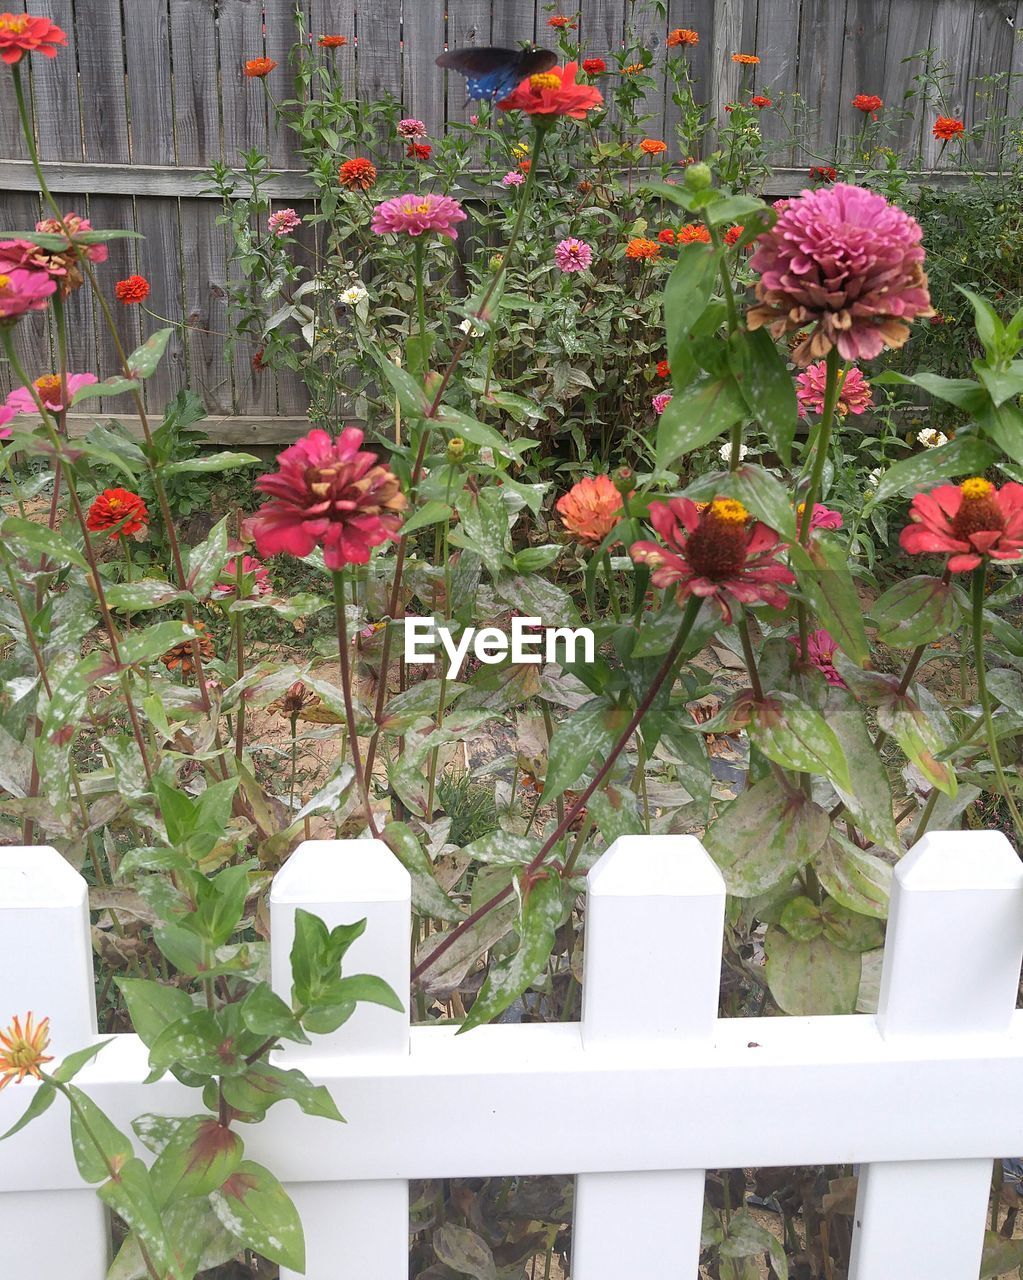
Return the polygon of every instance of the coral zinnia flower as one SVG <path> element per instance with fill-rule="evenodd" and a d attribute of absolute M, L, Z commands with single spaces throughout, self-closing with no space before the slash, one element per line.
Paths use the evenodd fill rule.
<path fill-rule="evenodd" d="M 245 62 L 243 68 L 245 76 L 249 78 L 265 78 L 278 64 L 273 59 L 266 57 L 260 57 Z"/>
<path fill-rule="evenodd" d="M 603 96 L 594 86 L 576 83 L 577 63 L 571 61 L 563 68 L 556 68 L 524 79 L 514 91 L 496 104 L 502 110 L 521 110 L 531 116 L 566 116 L 576 119 L 583 119 L 587 112 L 603 105 Z"/>
<path fill-rule="evenodd" d="M 772 100 L 766 96 L 760 95 L 753 95 L 750 100 L 750 104 L 758 109 L 766 109 L 772 105 Z"/>
<path fill-rule="evenodd" d="M 660 255 L 660 245 L 655 241 L 641 237 L 635 237 L 628 241 L 625 251 L 627 258 L 634 260 L 654 260 Z"/>
<path fill-rule="evenodd" d="M 0 14 L 0 59 L 8 65 L 17 64 L 25 54 L 36 52 L 51 58 L 56 57 L 57 45 L 67 46 L 67 34 L 46 17 L 7 13 Z"/>
<path fill-rule="evenodd" d="M 397 122 L 396 131 L 399 137 L 406 140 L 426 136 L 427 128 L 423 121 L 415 118 L 405 118 Z"/>
<path fill-rule="evenodd" d="M 95 533 L 110 530 L 108 539 L 113 540 L 136 533 L 149 523 L 150 517 L 146 504 L 139 495 L 122 488 L 113 488 L 105 490 L 95 498 L 89 509 L 86 521 L 87 528 Z"/>
<path fill-rule="evenodd" d="M 650 138 L 644 138 L 639 145 L 639 149 L 645 153 L 652 156 L 666 152 L 668 148 L 666 143 L 662 140 Z"/>
<path fill-rule="evenodd" d="M 707 227 L 701 223 L 691 223 L 680 227 L 676 237 L 679 244 L 698 243 L 711 243 L 710 233 Z"/>
<path fill-rule="evenodd" d="M 979 566 L 985 558 L 1014 561 L 1023 555 L 1023 485 L 1013 482 L 1006 483 L 999 489 L 982 477 L 971 477 L 958 486 L 944 485 L 914 497 L 909 514 L 911 523 L 904 528 L 900 536 L 900 547 L 910 554 L 951 553 L 947 565 L 950 572 L 966 572 Z"/>
<path fill-rule="evenodd" d="M 410 194 L 389 199 L 375 206 L 370 227 L 377 235 L 405 233 L 416 237 L 426 232 L 434 231 L 453 240 L 457 238 L 455 224 L 466 219 L 467 215 L 461 205 L 450 197 L 430 193 L 422 195 Z"/>
<path fill-rule="evenodd" d="M 729 228 L 725 233 L 723 238 L 725 245 L 731 247 L 736 243 L 743 233 L 745 227 L 741 224 L 736 224 Z"/>
<path fill-rule="evenodd" d="M 781 586 L 796 581 L 791 571 L 774 558 L 781 548 L 778 535 L 762 522 L 753 521 L 740 502 L 727 498 L 717 498 L 701 510 L 687 498 L 674 498 L 650 507 L 650 523 L 666 545 L 640 540 L 629 549 L 633 561 L 651 567 L 651 581 L 657 588 L 675 584 L 679 603 L 693 594 L 716 599 L 726 625 L 732 620 L 729 598 L 743 604 L 765 603 L 781 609 L 788 599 Z"/>
<path fill-rule="evenodd" d="M 195 670 L 196 664 L 193 646 L 197 646 L 201 660 L 205 662 L 214 656 L 214 647 L 212 639 L 206 634 L 205 623 L 196 620 L 192 625 L 199 634 L 192 640 L 185 640 L 169 649 L 160 659 L 169 671 L 180 670 L 183 675 L 189 675 Z"/>
<path fill-rule="evenodd" d="M 878 111 L 883 105 L 882 99 L 876 95 L 858 94 L 852 100 L 852 106 L 856 109 L 867 114 Z"/>
<path fill-rule="evenodd" d="M 49 297 L 56 291 L 57 283 L 47 272 L 39 270 L 9 269 L 0 271 L 0 324 L 15 321 L 28 311 L 45 310 Z"/>
<path fill-rule="evenodd" d="M 581 65 L 584 72 L 589 75 L 593 76 L 601 74 L 606 71 L 606 62 L 600 58 L 590 58 L 583 61 Z"/>
<path fill-rule="evenodd" d="M 0 1091 L 12 1083 L 20 1083 L 28 1076 L 41 1079 L 40 1067 L 54 1059 L 44 1054 L 49 1042 L 49 1018 L 44 1018 L 35 1026 L 33 1014 L 29 1012 L 22 1027 L 19 1017 L 15 1016 L 10 1026 L 0 1032 Z"/>
<path fill-rule="evenodd" d="M 566 273 L 579 272 L 586 270 L 592 263 L 592 250 L 588 244 L 574 237 L 569 237 L 559 242 L 555 249 L 554 256 L 556 265 L 561 271 Z"/>
<path fill-rule="evenodd" d="M 336 440 L 317 428 L 278 455 L 279 472 L 258 478 L 255 487 L 272 498 L 252 518 L 251 528 L 259 552 L 263 557 L 283 553 L 302 558 L 321 545 L 326 567 L 336 571 L 351 563 L 367 563 L 372 548 L 399 535 L 400 513 L 407 503 L 394 474 L 370 452 L 361 450 L 363 431 L 347 426 Z"/>
<path fill-rule="evenodd" d="M 800 417 L 806 417 L 807 409 L 818 414 L 823 414 L 827 375 L 826 362 L 822 360 L 810 365 L 796 377 L 796 393 Z M 841 381 L 836 411 L 843 417 L 848 413 L 856 415 L 862 414 L 873 405 L 872 387 L 859 368 L 851 367 Z"/>
<path fill-rule="evenodd" d="M 885 347 L 900 348 L 910 335 L 908 320 L 931 314 L 920 227 L 916 220 L 875 192 L 844 183 L 808 191 L 787 202 L 773 228 L 758 237 L 751 265 L 762 276 L 755 286 L 758 302 L 746 315 L 750 330 L 767 325 L 775 338 L 806 327 L 812 330 L 793 350 L 794 363 L 804 367 L 836 346 L 843 360 L 874 359 Z"/>
<path fill-rule="evenodd" d="M 343 162 L 339 169 L 339 184 L 347 188 L 367 191 L 375 183 L 377 176 L 377 168 L 367 159 L 358 157 Z"/>
<path fill-rule="evenodd" d="M 839 646 L 828 630 L 822 628 L 809 633 L 807 640 L 807 659 L 810 664 L 820 670 L 828 683 L 834 686 L 845 688 L 846 684 L 835 668 L 834 663 L 834 655 Z M 801 651 L 801 644 L 799 636 L 790 636 L 789 641 Z"/>
<path fill-rule="evenodd" d="M 809 173 L 811 181 L 818 181 L 824 183 L 834 183 L 837 179 L 837 170 L 831 166 L 811 166 Z M 780 202 L 776 202 L 775 207 L 777 208 Z"/>
<path fill-rule="evenodd" d="M 665 228 L 660 231 L 657 238 L 660 243 L 671 245 L 675 244 L 676 240 L 676 234 L 674 230 L 670 228 Z"/>
<path fill-rule="evenodd" d="M 115 296 L 122 304 L 131 305 L 140 303 L 146 299 L 150 292 L 150 285 L 146 278 L 136 273 L 127 278 L 115 283 Z"/>
<path fill-rule="evenodd" d="M 695 30 L 682 28 L 678 28 L 670 31 L 665 42 L 668 47 L 694 46 L 699 43 L 699 35 Z"/>
<path fill-rule="evenodd" d="M 608 475 L 601 474 L 593 478 L 585 478 L 579 481 L 557 501 L 556 506 L 566 529 L 582 542 L 594 546 L 599 545 L 619 522 L 623 513 L 623 498 Z"/>
<path fill-rule="evenodd" d="M 347 37 L 335 34 L 333 35 L 323 35 L 319 36 L 317 42 L 319 47 L 328 48 L 338 48 L 345 47 L 348 43 Z"/>
<path fill-rule="evenodd" d="M 86 373 L 82 374 L 69 374 L 67 378 L 68 404 L 62 402 L 62 381 L 59 375 L 49 374 L 36 379 L 33 384 L 36 393 L 46 409 L 52 412 L 61 412 L 67 409 L 76 391 L 85 386 L 95 384 L 98 380 L 95 374 Z M 27 387 L 20 387 L 10 393 L 6 403 L 17 414 L 32 414 L 37 412 L 36 399 Z"/>
<path fill-rule="evenodd" d="M 961 120 L 954 117 L 937 117 L 933 127 L 933 136 L 937 139 L 947 142 L 964 133 L 966 124 Z"/>
<path fill-rule="evenodd" d="M 760 61 L 759 56 L 739 53 L 732 53 L 731 60 L 735 63 L 743 65 L 759 65 Z"/>

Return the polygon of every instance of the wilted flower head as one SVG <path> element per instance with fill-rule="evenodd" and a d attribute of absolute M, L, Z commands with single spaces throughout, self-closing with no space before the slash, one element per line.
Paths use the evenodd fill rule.
<path fill-rule="evenodd" d="M 949 437 L 944 433 L 934 428 L 926 428 L 917 433 L 916 439 L 917 443 L 928 449 L 936 448 L 949 443 Z"/>
<path fill-rule="evenodd" d="M 146 504 L 138 494 L 122 488 L 113 488 L 105 490 L 96 497 L 90 506 L 86 520 L 87 529 L 94 532 L 109 531 L 109 539 L 115 541 L 120 538 L 136 534 L 149 523 L 150 517 Z"/>
<path fill-rule="evenodd" d="M 410 194 L 389 199 L 375 206 L 370 228 L 377 234 L 405 234 L 417 236 L 427 232 L 434 231 L 453 240 L 457 238 L 455 224 L 466 219 L 467 215 L 458 201 L 446 196 L 429 193 L 421 195 Z"/>
<path fill-rule="evenodd" d="M 826 361 L 822 360 L 810 365 L 796 377 L 796 395 L 800 417 L 805 417 L 808 410 L 821 415 L 824 410 L 827 370 Z M 871 385 L 858 367 L 851 367 L 841 380 L 836 410 L 840 416 L 861 414 L 874 405 Z"/>
<path fill-rule="evenodd" d="M 205 623 L 196 620 L 192 625 L 198 634 L 194 639 L 182 641 L 165 652 L 160 659 L 169 671 L 179 670 L 183 675 L 188 675 L 196 670 L 196 661 L 195 648 L 198 649 L 200 661 L 205 662 L 214 656 L 214 647 L 212 639 L 206 634 Z"/>
<path fill-rule="evenodd" d="M 656 414 L 660 416 L 664 411 L 673 398 L 672 393 L 666 392 L 655 395 L 652 399 L 652 406 Z"/>
<path fill-rule="evenodd" d="M 284 553 L 301 558 L 318 546 L 323 548 L 326 567 L 336 571 L 351 563 L 367 563 L 373 547 L 398 536 L 400 514 L 407 502 L 393 473 L 370 452 L 361 450 L 363 431 L 347 426 L 336 440 L 320 429 L 314 429 L 278 456 L 279 472 L 259 477 L 255 487 L 272 498 L 253 517 L 250 527 L 261 557 Z"/>
<path fill-rule="evenodd" d="M 562 272 L 580 272 L 587 269 L 592 263 L 592 251 L 589 245 L 578 239 L 570 237 L 559 242 L 555 249 L 555 263 Z"/>
<path fill-rule="evenodd" d="M 506 187 L 519 186 L 525 182 L 525 175 L 517 170 L 513 170 L 506 173 L 501 180 L 502 185 Z"/>
<path fill-rule="evenodd" d="M 427 135 L 427 127 L 423 121 L 415 118 L 406 118 L 399 121 L 396 126 L 396 131 L 399 137 L 406 140 L 412 139 L 418 137 L 423 137 Z"/>
<path fill-rule="evenodd" d="M 277 211 L 269 216 L 267 225 L 270 232 L 278 237 L 282 237 L 289 234 L 302 223 L 302 219 L 293 208 L 288 207 Z"/>
<path fill-rule="evenodd" d="M 532 116 L 566 116 L 576 119 L 583 119 L 587 112 L 603 105 L 603 96 L 594 86 L 576 83 L 577 63 L 571 61 L 563 68 L 556 67 L 548 71 L 524 79 L 514 91 L 496 104 L 503 110 L 521 110 Z"/>
<path fill-rule="evenodd" d="M 833 686 L 845 688 L 846 684 L 834 666 L 834 655 L 838 648 L 837 643 L 828 630 L 822 628 L 809 633 L 807 639 L 806 654 L 808 662 L 822 672 L 827 682 Z M 789 641 L 801 650 L 801 644 L 799 636 L 790 636 Z"/>
<path fill-rule="evenodd" d="M 0 14 L 0 60 L 9 65 L 17 65 L 25 54 L 38 53 L 50 58 L 56 57 L 57 45 L 67 46 L 67 34 L 47 17 L 8 12 Z"/>
<path fill-rule="evenodd" d="M 268 711 L 290 718 L 296 719 L 301 718 L 303 712 L 319 705 L 319 696 L 299 680 L 292 683 L 282 696 L 269 704 Z"/>
<path fill-rule="evenodd" d="M 35 390 L 35 396 L 29 388 L 21 387 L 12 391 L 7 399 L 7 405 L 17 414 L 33 414 L 37 412 L 36 395 L 46 409 L 52 412 L 62 412 L 69 408 L 74 395 L 81 387 L 94 384 L 98 381 L 96 375 L 89 373 L 82 374 L 68 374 L 67 379 L 67 404 L 63 400 L 63 386 L 61 377 L 56 374 L 49 374 L 36 379 L 32 385 Z"/>
<path fill-rule="evenodd" d="M 756 286 L 757 302 L 746 318 L 751 330 L 767 325 L 774 337 L 807 327 L 812 331 L 793 351 L 794 362 L 804 367 L 836 346 L 845 360 L 872 359 L 886 347 L 902 347 L 909 335 L 908 320 L 931 314 L 920 227 L 914 219 L 876 193 L 844 183 L 805 192 L 785 204 L 774 227 L 760 236 L 750 265 L 762 275 Z"/>
<path fill-rule="evenodd" d="M 619 522 L 623 513 L 623 498 L 609 476 L 603 474 L 592 478 L 585 478 L 579 481 L 557 501 L 556 505 L 566 529 L 584 544 L 598 546 Z"/>
<path fill-rule="evenodd" d="M 28 1076 L 41 1079 L 40 1067 L 54 1059 L 44 1054 L 49 1042 L 49 1019 L 45 1018 L 35 1025 L 33 1013 L 26 1014 L 24 1026 L 16 1015 L 9 1026 L 0 1032 L 0 1091 L 12 1083 L 20 1083 Z"/>
<path fill-rule="evenodd" d="M 1010 481 L 998 489 L 983 477 L 973 477 L 958 485 L 942 485 L 927 493 L 918 493 L 911 503 L 910 522 L 900 534 L 900 547 L 910 554 L 949 554 L 948 569 L 955 574 L 977 568 L 987 557 L 996 560 L 1016 560 L 1023 556 L 1023 485 Z"/>

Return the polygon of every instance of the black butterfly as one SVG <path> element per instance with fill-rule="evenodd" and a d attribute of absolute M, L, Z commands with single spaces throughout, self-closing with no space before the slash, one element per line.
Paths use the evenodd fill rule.
<path fill-rule="evenodd" d="M 549 70 L 557 63 L 557 55 L 550 50 L 537 48 L 521 49 L 484 47 L 453 50 L 441 54 L 436 60 L 438 66 L 456 71 L 467 77 L 469 98 L 497 100 L 509 94 L 523 78 Z"/>

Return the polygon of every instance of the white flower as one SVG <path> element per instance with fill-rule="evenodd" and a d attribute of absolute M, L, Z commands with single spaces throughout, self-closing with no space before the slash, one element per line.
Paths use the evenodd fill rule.
<path fill-rule="evenodd" d="M 926 428 L 917 433 L 916 439 L 918 443 L 926 448 L 935 448 L 948 443 L 949 439 L 945 434 L 938 430 L 933 428 Z"/>
<path fill-rule="evenodd" d="M 475 336 L 481 335 L 486 332 L 485 328 L 476 323 L 471 318 L 466 318 L 458 326 L 461 331 L 465 333 L 471 333 Z"/>
<path fill-rule="evenodd" d="M 731 456 L 732 448 L 730 442 L 722 445 L 718 451 L 718 456 L 724 463 L 729 464 L 731 460 Z M 740 444 L 738 458 L 740 463 L 749 455 L 749 449 L 745 446 Z"/>
<path fill-rule="evenodd" d="M 876 490 L 884 473 L 884 468 L 879 467 L 871 470 L 867 477 L 867 488 L 870 490 Z"/>
<path fill-rule="evenodd" d="M 354 285 L 342 291 L 339 296 L 341 302 L 352 307 L 356 306 L 368 297 L 368 291 L 361 285 Z"/>

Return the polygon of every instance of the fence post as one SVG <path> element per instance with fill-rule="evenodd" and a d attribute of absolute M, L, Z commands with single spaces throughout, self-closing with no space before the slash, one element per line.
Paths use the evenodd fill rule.
<path fill-rule="evenodd" d="M 86 882 L 53 847 L 0 847 L 0 1027 L 6 1027 L 14 1016 L 31 1012 L 39 1019 L 49 1016 L 54 1066 L 65 1054 L 85 1046 L 96 1037 L 97 1023 Z M 34 1277 L 38 1280 L 102 1280 L 108 1268 L 109 1239 L 105 1212 L 92 1187 L 83 1185 L 81 1190 L 0 1192 L 0 1236 L 4 1275 Z M 12 1169 L 36 1164 L 54 1149 L 51 1134 L 44 1138 L 44 1120 L 2 1144 L 0 1162 Z M 59 1098 L 50 1113 L 65 1140 L 68 1122 L 66 1105 Z M 8 1088 L 27 1107 L 34 1084 L 25 1082 Z"/>
<path fill-rule="evenodd" d="M 717 1019 L 725 896 L 724 879 L 698 839 L 690 836 L 628 836 L 617 839 L 588 875 L 584 968 L 582 1034 L 584 1046 L 620 1041 L 641 1055 L 643 1041 L 691 1042 L 710 1039 Z M 699 1258 L 705 1176 L 703 1169 L 659 1172 L 591 1173 L 577 1176 L 572 1255 L 572 1280 L 614 1280 L 627 1274 L 657 1280 L 696 1274 Z"/>
<path fill-rule="evenodd" d="M 988 831 L 928 833 L 896 867 L 876 1024 L 885 1040 L 910 1045 L 939 1037 L 996 1035 L 1007 1031 L 1016 1001 L 1023 950 L 1023 866 L 1003 834 Z M 986 1158 L 934 1162 L 908 1161 L 869 1164 L 860 1173 L 849 1280 L 888 1280 L 892 1277 L 926 1276 L 928 1280 L 959 1280 L 979 1274 L 993 1160 Z M 878 1099 L 878 1106 L 898 1106 L 898 1099 Z M 963 1091 L 974 1088 L 970 1078 L 964 1076 Z"/>
<path fill-rule="evenodd" d="M 406 1004 L 404 1015 L 369 1003 L 360 1005 L 349 1021 L 330 1035 L 313 1037 L 312 1046 L 288 1046 L 289 1060 L 309 1071 L 313 1059 L 357 1055 L 409 1054 L 409 1012 L 407 1006 L 410 977 L 411 883 L 409 874 L 380 840 L 307 841 L 298 847 L 275 878 L 271 892 L 271 963 L 274 989 L 290 1003 L 291 983 L 290 955 L 296 909 L 301 907 L 321 917 L 329 928 L 367 918 L 366 932 L 350 947 L 343 966 L 346 973 L 366 972 L 385 978 Z M 409 1208 L 407 1180 L 290 1184 L 288 1189 L 302 1217 L 306 1241 L 306 1280 L 406 1280 L 408 1269 Z M 336 1101 L 350 1123 L 357 1123 L 340 1097 Z M 281 1280 L 297 1280 L 297 1273 L 282 1268 Z"/>

